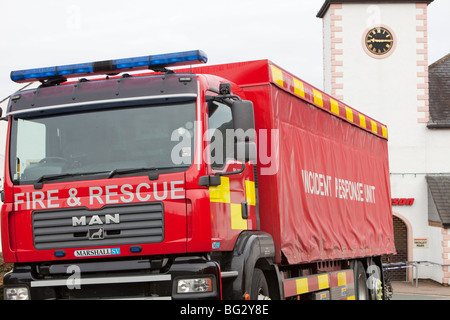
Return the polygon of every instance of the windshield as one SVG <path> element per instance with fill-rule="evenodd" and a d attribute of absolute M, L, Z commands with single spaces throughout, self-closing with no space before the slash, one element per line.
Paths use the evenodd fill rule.
<path fill-rule="evenodd" d="M 12 122 L 10 168 L 14 183 L 19 184 L 32 183 L 46 177 L 55 177 L 68 178 L 78 175 L 106 173 L 106 177 L 111 177 L 113 172 L 126 172 L 136 174 L 141 168 L 156 169 L 186 168 L 192 164 L 195 111 L 195 102 L 120 108 L 31 118 L 15 118 Z"/>

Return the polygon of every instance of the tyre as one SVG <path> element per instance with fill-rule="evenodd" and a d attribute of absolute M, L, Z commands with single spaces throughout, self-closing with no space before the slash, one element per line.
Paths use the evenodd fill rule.
<path fill-rule="evenodd" d="M 363 265 L 360 261 L 354 261 L 353 263 L 354 281 L 355 299 L 358 300 L 369 300 L 369 294 L 367 284 L 367 279 L 366 272 Z"/>
<path fill-rule="evenodd" d="M 262 270 L 258 268 L 255 268 L 253 273 L 251 289 L 250 298 L 252 300 L 266 300 L 270 299 L 268 285 L 266 279 Z"/>

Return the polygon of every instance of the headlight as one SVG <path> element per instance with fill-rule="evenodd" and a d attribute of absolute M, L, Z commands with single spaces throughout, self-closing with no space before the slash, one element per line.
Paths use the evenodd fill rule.
<path fill-rule="evenodd" d="M 14 287 L 12 288 L 5 288 L 4 294 L 5 300 L 29 300 L 29 292 L 27 287 Z"/>
<path fill-rule="evenodd" d="M 196 293 L 209 292 L 213 291 L 212 280 L 211 278 L 199 278 L 195 279 L 186 279 L 178 280 L 177 287 L 177 293 Z"/>

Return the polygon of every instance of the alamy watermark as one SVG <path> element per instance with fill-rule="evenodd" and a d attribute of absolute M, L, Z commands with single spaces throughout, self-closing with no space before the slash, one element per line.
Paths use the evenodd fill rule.
<path fill-rule="evenodd" d="M 173 131 L 170 140 L 178 143 L 172 148 L 171 155 L 172 163 L 176 165 L 189 164 L 193 163 L 198 164 L 204 163 L 218 167 L 223 166 L 227 161 L 235 159 L 243 159 L 247 153 L 252 154 L 253 162 L 259 166 L 261 175 L 272 175 L 277 173 L 279 168 L 279 129 L 261 129 L 257 131 L 253 129 L 249 129 L 245 131 L 241 129 L 223 129 L 225 130 L 212 129 L 206 130 L 201 137 L 201 142 L 206 144 L 206 148 L 202 149 L 201 154 L 193 155 L 192 150 L 195 140 L 192 133 L 192 123 L 188 122 L 186 128 L 180 128 Z M 255 150 L 248 146 L 254 143 Z"/>

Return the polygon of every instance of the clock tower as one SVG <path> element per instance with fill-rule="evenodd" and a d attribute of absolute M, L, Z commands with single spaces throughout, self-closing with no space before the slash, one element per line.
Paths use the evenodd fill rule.
<path fill-rule="evenodd" d="M 450 262 L 450 228 L 443 223 L 429 222 L 442 220 L 434 217 L 439 212 L 439 203 L 432 199 L 435 188 L 430 181 L 434 179 L 444 185 L 443 175 L 450 176 L 450 126 L 446 129 L 437 129 L 432 126 L 434 119 L 430 119 L 428 43 L 428 21 L 427 8 L 434 0 L 324 0 L 323 4 L 317 15 L 323 22 L 324 90 L 338 99 L 387 125 L 388 131 L 391 193 L 393 199 L 413 199 L 411 205 L 393 205 L 394 227 L 399 261 L 434 261 L 436 268 L 420 268 L 419 277 L 432 279 L 439 282 L 450 284 L 450 270 L 447 266 Z M 403 235 L 399 235 L 401 227 L 405 230 Z M 444 187 L 450 189 L 450 184 Z"/>
<path fill-rule="evenodd" d="M 428 103 L 428 52 L 427 29 L 427 6 L 434 0 L 326 0 L 317 15 L 323 20 L 324 74 L 324 90 L 350 105 L 363 110 L 362 111 L 388 125 L 395 119 L 401 118 L 416 123 L 426 124 L 429 120 Z M 391 145 L 396 143 L 397 130 L 405 130 L 391 125 Z M 402 146 L 404 141 L 398 141 Z"/>

